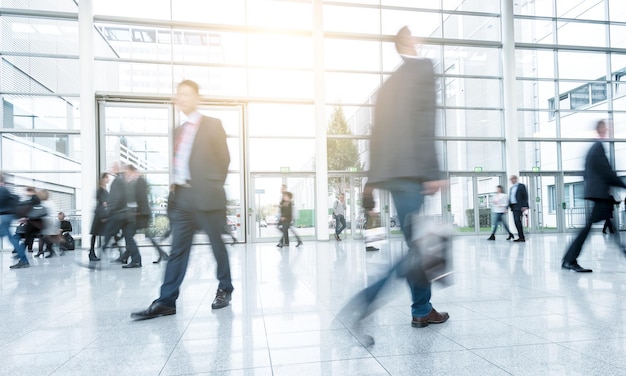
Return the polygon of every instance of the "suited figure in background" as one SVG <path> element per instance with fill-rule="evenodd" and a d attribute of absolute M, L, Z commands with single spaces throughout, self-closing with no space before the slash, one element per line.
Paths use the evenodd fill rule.
<path fill-rule="evenodd" d="M 106 223 L 105 236 L 102 246 L 103 253 L 107 248 L 111 240 L 120 230 L 123 227 L 128 209 L 126 197 L 126 181 L 125 179 L 126 165 L 119 162 L 114 162 L 111 166 L 110 173 L 114 178 L 111 184 L 107 204 L 107 219 Z M 90 253 L 89 258 L 90 261 L 101 261 L 94 253 Z M 116 261 L 121 261 L 121 257 L 118 257 Z"/>
<path fill-rule="evenodd" d="M 591 269 L 583 268 L 578 264 L 577 259 L 581 252 L 584 243 L 590 231 L 593 224 L 602 220 L 607 220 L 613 209 L 614 201 L 609 195 L 610 187 L 617 187 L 626 188 L 626 184 L 620 179 L 612 168 L 606 155 L 602 141 L 606 139 L 609 131 L 607 121 L 601 120 L 596 123 L 596 131 L 598 134 L 598 140 L 594 142 L 587 154 L 585 161 L 584 180 L 584 187 L 585 199 L 593 202 L 593 208 L 591 214 L 587 216 L 585 227 L 581 229 L 578 235 L 569 247 L 562 260 L 562 268 L 578 272 L 592 272 Z M 623 253 L 624 249 L 621 245 L 619 236 L 614 236 Z"/>
<path fill-rule="evenodd" d="M 98 187 L 96 194 L 96 206 L 90 232 L 91 236 L 90 243 L 89 254 L 95 256 L 94 250 L 97 237 L 106 235 L 107 207 L 108 196 L 107 185 L 109 181 L 109 174 L 106 172 L 100 176 Z"/>
<path fill-rule="evenodd" d="M 525 242 L 525 238 L 523 230 L 522 217 L 529 207 L 528 198 L 528 194 L 526 186 L 518 181 L 518 177 L 515 175 L 511 175 L 510 179 L 511 185 L 509 193 L 509 203 L 513 216 L 515 225 L 518 232 L 518 239 L 515 239 L 514 242 Z"/>
<path fill-rule="evenodd" d="M 175 101 L 177 108 L 186 116 L 186 121 L 176 129 L 174 136 L 174 148 L 172 200 L 169 201 L 172 236 L 171 250 L 159 296 L 147 309 L 132 313 L 131 318 L 140 320 L 176 314 L 176 303 L 188 264 L 194 234 L 199 228 L 208 234 L 211 246 L 217 265 L 217 278 L 219 282 L 215 298 L 212 303 L 212 309 L 219 309 L 228 306 L 234 289 L 231 279 L 229 259 L 222 235 L 226 218 L 226 197 L 224 186 L 230 162 L 230 157 L 226 140 L 226 134 L 220 120 L 202 115 L 197 111 L 200 98 L 198 84 L 190 80 L 185 80 L 178 84 Z"/>

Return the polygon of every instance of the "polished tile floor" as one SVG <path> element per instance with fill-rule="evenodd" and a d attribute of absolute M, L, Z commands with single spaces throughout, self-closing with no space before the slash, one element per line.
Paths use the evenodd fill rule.
<path fill-rule="evenodd" d="M 402 242 L 397 238 L 380 244 L 381 252 L 364 252 L 362 241 L 324 242 L 305 241 L 304 247 L 278 249 L 272 244 L 240 244 L 229 248 L 235 289 L 231 306 L 213 312 L 210 307 L 217 285 L 214 275 L 215 264 L 208 246 L 195 246 L 175 315 L 141 322 L 130 321 L 129 312 L 147 307 L 157 295 L 165 265 L 150 263 L 156 255 L 150 247 L 142 248 L 144 268 L 124 270 L 103 260 L 101 269 L 91 270 L 79 265 L 88 259 L 85 251 L 68 252 L 65 256 L 46 259 L 32 259 L 29 269 L 9 270 L 13 260 L 9 249 L 1 253 L 0 344 L 0 375 L 235 375 L 239 376 L 380 375 L 626 375 L 626 261 L 612 242 L 600 233 L 592 233 L 579 263 L 594 270 L 590 275 L 560 270 L 560 257 L 574 234 L 531 235 L 526 244 L 510 243 L 501 236 L 494 242 L 486 241 L 486 236 L 460 236 L 454 239 L 454 285 L 434 288 L 432 301 L 437 310 L 450 312 L 450 321 L 420 329 L 410 327 L 409 293 L 403 280 L 392 281 L 379 305 L 379 309 L 363 323 L 361 334 L 337 319 L 337 313 L 350 296 L 368 284 L 402 252 Z M 364 346 L 363 333 L 374 337 L 374 345 Z"/>

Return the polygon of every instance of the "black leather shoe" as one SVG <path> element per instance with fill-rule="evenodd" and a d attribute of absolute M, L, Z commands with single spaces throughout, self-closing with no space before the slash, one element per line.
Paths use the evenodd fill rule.
<path fill-rule="evenodd" d="M 282 243 L 278 243 L 276 246 L 280 248 L 284 247 L 283 246 L 283 244 Z"/>
<path fill-rule="evenodd" d="M 214 300 L 211 305 L 212 309 L 218 309 L 223 308 L 229 305 L 229 303 L 231 300 L 231 296 L 232 292 L 228 292 L 222 289 L 218 289 Z"/>
<path fill-rule="evenodd" d="M 366 246 L 366 251 L 378 251 L 379 249 L 379 248 L 372 246 Z"/>
<path fill-rule="evenodd" d="M 588 273 L 592 272 L 592 270 L 581 267 L 576 261 L 572 262 L 568 262 L 564 261 L 562 264 L 562 269 L 572 270 L 572 271 L 584 273 Z"/>
<path fill-rule="evenodd" d="M 513 241 L 515 242 L 525 242 L 525 239 L 523 238 L 519 238 L 515 240 Z"/>
<path fill-rule="evenodd" d="M 153 264 L 157 264 L 160 263 L 161 259 L 160 256 L 157 260 L 153 261 Z"/>
<path fill-rule="evenodd" d="M 302 241 L 298 241 L 297 245 L 295 246 L 298 247 L 300 246 L 304 244 L 303 243 Z"/>
<path fill-rule="evenodd" d="M 49 251 L 49 253 L 46 257 L 45 255 L 44 258 L 50 258 L 55 256 L 55 255 L 54 251 Z"/>
<path fill-rule="evenodd" d="M 162 316 L 172 315 L 176 315 L 176 307 L 171 307 L 165 306 L 160 304 L 155 301 L 145 310 L 135 312 L 131 313 L 131 319 L 138 320 L 145 320 L 154 318 Z"/>
<path fill-rule="evenodd" d="M 511 233 L 509 233 L 509 235 L 507 239 L 505 240 L 510 240 L 514 239 L 514 235 Z"/>
<path fill-rule="evenodd" d="M 131 262 L 131 263 L 124 265 L 122 265 L 122 268 L 141 268 L 142 266 L 142 264 L 138 262 Z"/>
<path fill-rule="evenodd" d="M 489 238 L 487 240 L 491 241 L 495 241 L 496 239 L 494 234 L 491 234 Z"/>

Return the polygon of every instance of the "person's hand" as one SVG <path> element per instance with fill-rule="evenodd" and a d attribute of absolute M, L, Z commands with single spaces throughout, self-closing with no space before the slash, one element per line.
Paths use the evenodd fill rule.
<path fill-rule="evenodd" d="M 434 194 L 440 190 L 442 188 L 448 184 L 448 180 L 438 180 L 434 181 L 429 181 L 424 183 L 423 185 L 422 194 L 426 195 L 430 195 Z"/>
<path fill-rule="evenodd" d="M 522 212 L 523 214 L 527 214 L 527 213 L 529 209 L 528 207 L 522 207 Z"/>

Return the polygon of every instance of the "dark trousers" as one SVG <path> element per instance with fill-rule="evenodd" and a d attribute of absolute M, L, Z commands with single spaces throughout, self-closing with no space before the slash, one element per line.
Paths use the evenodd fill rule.
<path fill-rule="evenodd" d="M 522 219 L 523 213 L 521 209 L 522 208 L 513 208 L 512 211 L 515 226 L 517 230 L 519 239 L 525 239 L 524 233 L 523 230 Z"/>
<path fill-rule="evenodd" d="M 594 205 L 591 213 L 587 218 L 585 227 L 581 229 L 579 233 L 572 243 L 564 256 L 562 261 L 571 263 L 576 261 L 580 254 L 584 243 L 590 231 L 593 224 L 603 220 L 606 220 L 612 208 L 612 203 L 605 201 L 594 201 Z M 615 236 L 617 243 L 621 246 L 619 236 Z"/>
<path fill-rule="evenodd" d="M 282 236 L 280 242 L 280 244 L 287 245 L 289 245 L 289 230 L 291 229 L 291 231 L 296 238 L 299 243 L 301 239 L 294 229 L 291 227 L 290 222 L 281 222 L 280 225 L 282 229 Z"/>
<path fill-rule="evenodd" d="M 190 252 L 194 234 L 198 230 L 202 230 L 207 233 L 217 265 L 217 278 L 219 282 L 218 288 L 229 292 L 234 289 L 231 282 L 229 259 L 225 245 L 221 236 L 224 228 L 226 215 L 225 210 L 204 211 L 181 208 L 175 205 L 171 210 L 170 217 L 172 233 L 172 241 L 170 255 L 166 268 L 164 279 L 157 302 L 168 307 L 175 307 L 181 285 L 185 276 L 189 260 Z"/>
<path fill-rule="evenodd" d="M 413 230 L 411 221 L 413 216 L 420 211 L 423 202 L 422 187 L 420 183 L 412 181 L 398 181 L 389 183 L 386 188 L 391 194 L 398 213 L 398 218 L 406 241 L 409 246 L 409 252 L 414 252 L 412 240 L 413 236 L 412 231 Z M 431 284 L 425 277 L 422 272 L 405 276 L 411 292 L 412 301 L 411 312 L 413 317 L 422 317 L 428 314 L 432 308 L 430 301 L 431 295 Z M 406 256 L 401 258 L 385 273 L 383 277 L 360 292 L 353 299 L 362 306 L 352 307 L 358 310 L 362 310 L 361 315 L 365 316 L 373 311 L 372 304 L 383 288 L 391 278 L 397 275 L 404 264 L 406 260 Z"/>
<path fill-rule="evenodd" d="M 612 223 L 611 218 L 612 217 L 610 217 L 606 219 L 603 227 L 603 233 L 606 233 L 607 229 L 608 229 L 611 234 L 613 234 L 615 233 L 615 229 Z"/>
<path fill-rule="evenodd" d="M 105 239 L 103 245 L 103 251 L 107 247 L 112 237 L 117 234 L 120 229 L 122 230 L 122 235 L 125 241 L 126 250 L 124 255 L 120 255 L 120 258 L 124 259 L 130 256 L 133 262 L 141 263 L 141 256 L 134 238 L 135 233 L 136 235 L 136 224 L 134 215 L 127 211 L 124 212 L 116 213 L 109 216 L 107 223 L 107 229 Z"/>

